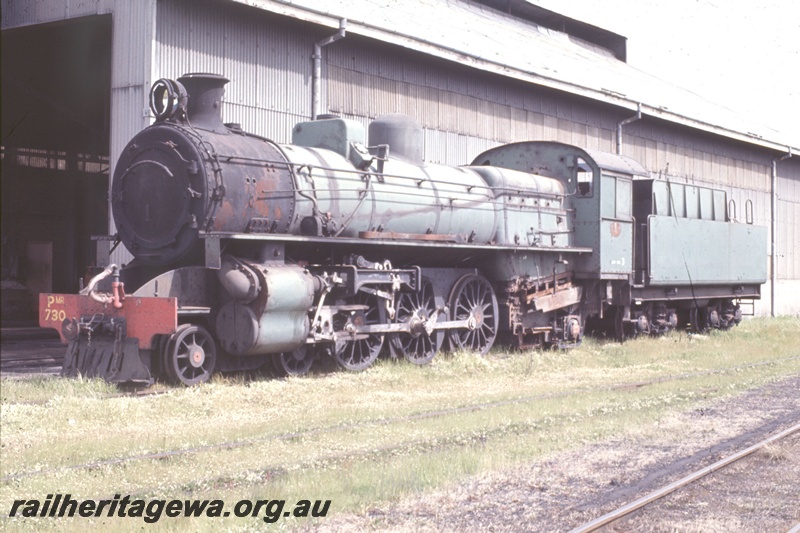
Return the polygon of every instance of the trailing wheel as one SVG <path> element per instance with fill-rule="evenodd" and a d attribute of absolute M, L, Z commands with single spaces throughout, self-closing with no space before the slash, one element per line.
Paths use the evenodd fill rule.
<path fill-rule="evenodd" d="M 378 356 L 382 348 L 384 340 L 384 334 L 360 334 L 355 332 L 357 327 L 381 324 L 385 323 L 385 309 L 380 305 L 376 296 L 361 292 L 352 301 L 351 309 L 339 311 L 334 317 L 333 326 L 334 332 L 339 333 L 332 349 L 333 355 L 339 365 L 350 371 L 360 371 L 369 367 Z M 341 332 L 350 333 L 345 335 Z"/>
<path fill-rule="evenodd" d="M 484 356 L 493 345 L 498 333 L 498 302 L 491 284 L 482 276 L 475 274 L 464 275 L 455 285 L 450 296 L 450 305 L 452 320 L 468 322 L 468 327 L 452 329 L 450 333 L 450 340 L 453 348 L 477 352 Z"/>
<path fill-rule="evenodd" d="M 396 308 L 395 322 L 409 324 L 410 333 L 396 333 L 390 336 L 389 342 L 393 357 L 398 357 L 402 354 L 409 362 L 421 365 L 429 363 L 441 347 L 445 335 L 440 331 L 434 331 L 429 334 L 425 324 L 430 320 L 436 318 L 437 308 L 433 285 L 428 279 L 423 279 L 420 291 L 416 293 L 403 293 L 397 301 Z"/>
<path fill-rule="evenodd" d="M 305 375 L 309 372 L 314 360 L 314 351 L 305 345 L 303 345 L 290 352 L 285 352 L 275 355 L 273 360 L 277 372 L 285 376 L 301 376 Z"/>
<path fill-rule="evenodd" d="M 216 348 L 214 340 L 210 333 L 202 326 L 191 324 L 184 324 L 179 327 L 166 344 L 163 363 L 168 379 L 174 383 L 180 383 L 187 386 L 207 382 L 210 378 L 215 366 L 216 358 Z"/>

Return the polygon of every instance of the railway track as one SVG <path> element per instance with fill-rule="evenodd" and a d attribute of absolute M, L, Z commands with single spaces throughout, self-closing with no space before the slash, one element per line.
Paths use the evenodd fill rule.
<path fill-rule="evenodd" d="M 11 375 L 22 376 L 27 375 L 56 374 L 60 371 L 64 358 L 66 348 L 61 343 L 55 331 L 32 327 L 30 328 L 1 328 L 0 333 L 0 371 L 5 375 Z"/>
<path fill-rule="evenodd" d="M 676 481 L 662 487 L 578 527 L 573 529 L 570 533 L 589 533 L 597 530 L 626 518 L 637 512 L 650 504 L 658 501 L 683 488 L 713 473 L 730 466 L 758 451 L 768 446 L 800 432 L 800 422 L 747 448 L 717 461 L 712 464 L 697 470 Z M 799 526 L 791 531 L 800 528 Z"/>

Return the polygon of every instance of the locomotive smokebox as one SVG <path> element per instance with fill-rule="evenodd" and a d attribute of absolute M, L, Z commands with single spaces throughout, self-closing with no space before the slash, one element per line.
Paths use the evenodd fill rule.
<path fill-rule="evenodd" d="M 202 256 L 204 250 L 200 232 L 250 233 L 255 232 L 287 232 L 294 213 L 294 185 L 291 167 L 280 164 L 286 158 L 275 143 L 239 131 L 234 134 L 222 123 L 221 106 L 227 78 L 220 75 L 195 73 L 182 76 L 178 81 L 163 79 L 157 81 L 151 93 L 151 106 L 158 121 L 134 137 L 122 152 L 116 166 L 111 189 L 113 215 L 120 239 L 141 265 L 164 265 L 193 260 Z"/>
<path fill-rule="evenodd" d="M 224 86 L 230 81 L 224 76 L 206 73 L 190 73 L 181 77 L 177 80 L 185 87 L 188 94 L 187 117 L 192 126 L 223 133 L 227 131 L 223 123 L 220 110 L 224 93 Z"/>
<path fill-rule="evenodd" d="M 424 141 L 422 127 L 411 118 L 402 114 L 388 114 L 380 117 L 370 123 L 368 130 L 370 146 L 389 145 L 389 156 L 402 159 L 417 166 L 423 166 L 423 145 Z"/>

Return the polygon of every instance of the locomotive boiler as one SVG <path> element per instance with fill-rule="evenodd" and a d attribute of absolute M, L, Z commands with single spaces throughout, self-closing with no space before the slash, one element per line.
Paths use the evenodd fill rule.
<path fill-rule="evenodd" d="M 618 335 L 664 331 L 684 322 L 696 327 L 727 327 L 740 319 L 738 300 L 757 298 L 765 273 L 757 259 L 729 266 L 696 264 L 689 240 L 674 235 L 676 223 L 716 236 L 725 231 L 731 242 L 758 247 L 766 236 L 759 228 L 728 221 L 724 192 L 710 190 L 711 215 L 706 214 L 706 189 L 697 189 L 697 217 L 691 188 L 684 185 L 680 214 L 672 198 L 676 189 L 650 177 L 634 160 L 557 143 L 527 142 L 501 146 L 479 155 L 471 165 L 452 167 L 423 162 L 423 129 L 407 116 L 389 115 L 370 122 L 367 132 L 359 122 L 331 116 L 296 125 L 291 144 L 279 144 L 223 122 L 220 111 L 226 78 L 209 74 L 190 74 L 176 80 L 161 79 L 152 86 L 150 104 L 157 121 L 131 139 L 117 162 L 110 193 L 117 237 L 135 257 L 124 269 L 111 264 L 77 295 L 41 294 L 40 324 L 59 328 L 67 347 L 64 374 L 98 375 L 115 382 L 149 383 L 156 376 L 189 385 L 206 381 L 214 370 L 253 368 L 269 362 L 287 374 L 307 373 L 315 358 L 331 356 L 348 371 L 368 368 L 383 350 L 417 364 L 427 364 L 443 346 L 486 353 L 500 335 L 520 345 L 574 346 L 580 342 L 587 318 L 612 319 Z M 661 243 L 671 238 L 669 249 L 682 245 L 686 274 L 676 273 L 676 262 L 665 258 Z"/>

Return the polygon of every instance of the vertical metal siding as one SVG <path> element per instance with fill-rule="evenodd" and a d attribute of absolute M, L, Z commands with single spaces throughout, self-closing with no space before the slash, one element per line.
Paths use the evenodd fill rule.
<path fill-rule="evenodd" d="M 572 137 L 571 124 L 572 124 L 569 120 L 561 118 L 556 118 L 555 122 L 556 126 L 556 140 L 564 143 L 571 144 L 575 144 Z"/>
<path fill-rule="evenodd" d="M 370 115 L 375 117 L 392 113 L 396 113 L 398 108 L 397 99 L 397 81 L 378 76 L 371 78 L 372 87 L 371 96 L 367 93 L 367 100 L 374 102 L 370 109 Z"/>
<path fill-rule="evenodd" d="M 435 128 L 438 124 L 437 119 L 439 111 L 438 90 L 431 87 L 424 86 L 417 88 L 415 92 L 420 101 L 420 114 L 416 117 L 422 123 L 424 127 Z"/>
<path fill-rule="evenodd" d="M 610 124 L 613 129 L 617 119 L 606 111 L 601 112 L 576 98 L 557 98 L 551 93 L 518 84 L 510 84 L 478 72 L 470 72 L 455 66 L 443 65 L 438 60 L 426 61 L 418 57 L 353 45 L 345 39 L 331 49 L 327 58 L 330 108 L 337 113 L 373 117 L 392 112 L 402 112 L 411 116 L 425 128 L 456 134 L 464 138 L 482 139 L 491 143 L 536 139 L 550 139 L 608 150 L 613 149 L 614 130 L 601 126 Z M 454 136 L 441 138 L 429 133 L 426 137 L 427 152 L 441 161 L 462 159 L 462 155 L 452 157 L 441 151 L 448 146 L 460 154 L 465 151 Z"/>
<path fill-rule="evenodd" d="M 534 90 L 529 88 L 524 94 L 523 99 L 523 109 L 534 112 L 541 112 L 541 96 L 538 92 Z"/>
<path fill-rule="evenodd" d="M 797 280 L 800 276 L 800 160 L 795 156 L 790 159 L 777 163 L 778 175 L 776 183 L 777 200 L 778 240 L 778 258 L 777 265 L 778 273 L 777 280 Z M 796 301 L 792 304 L 797 307 Z"/>
<path fill-rule="evenodd" d="M 0 7 L 2 14 L 0 21 L 2 29 L 7 29 L 29 25 L 38 24 L 91 15 L 108 13 L 112 12 L 115 5 L 115 0 L 91 0 L 87 1 L 63 0 L 38 0 L 34 1 L 2 0 Z"/>
<path fill-rule="evenodd" d="M 509 132 L 509 136 L 512 141 L 519 141 L 526 140 L 527 124 L 526 125 L 527 114 L 523 109 L 514 107 L 511 110 L 511 129 Z"/>
<path fill-rule="evenodd" d="M 443 138 L 445 133 L 437 129 L 423 128 L 425 147 L 425 160 L 431 163 L 440 164 L 446 159 L 446 144 Z"/>
<path fill-rule="evenodd" d="M 147 99 L 151 82 L 151 73 L 155 34 L 156 0 L 145 0 L 138 2 L 129 2 L 121 0 L 115 3 L 113 15 L 113 26 L 110 143 L 110 164 L 109 180 L 113 177 L 117 160 L 130 139 L 150 123 Z M 119 264 L 128 263 L 134 256 L 123 246 L 119 246 L 111 256 L 111 262 Z M 109 217 L 109 234 L 117 233 L 113 218 Z"/>
<path fill-rule="evenodd" d="M 159 77 L 176 77 L 189 72 L 211 72 L 227 76 L 231 81 L 226 87 L 225 104 L 223 108 L 223 119 L 227 122 L 239 122 L 248 130 L 278 140 L 288 140 L 293 126 L 297 121 L 309 119 L 311 110 L 311 78 L 313 43 L 319 36 L 288 30 L 272 18 L 258 11 L 206 0 L 161 0 L 158 5 L 156 61 Z"/>
<path fill-rule="evenodd" d="M 545 113 L 543 116 L 543 140 L 552 140 L 556 141 L 559 140 L 559 133 L 558 120 L 555 116 Z"/>
<path fill-rule="evenodd" d="M 423 85 L 425 80 L 425 68 L 420 62 L 410 58 L 405 58 L 402 71 L 402 80 L 414 85 Z"/>
<path fill-rule="evenodd" d="M 283 80 L 283 92 L 280 97 L 289 100 L 288 112 L 298 115 L 304 115 L 310 118 L 312 56 L 314 43 L 324 35 L 311 35 L 295 31 L 286 33 L 287 45 L 286 65 L 287 64 L 286 76 Z M 323 50 L 323 55 L 327 56 L 331 48 L 329 47 Z M 325 96 L 327 84 L 323 82 L 323 97 Z M 324 106 L 327 101 L 323 98 L 323 112 L 327 111 Z M 324 33 L 329 34 L 331 30 L 326 29 Z"/>

